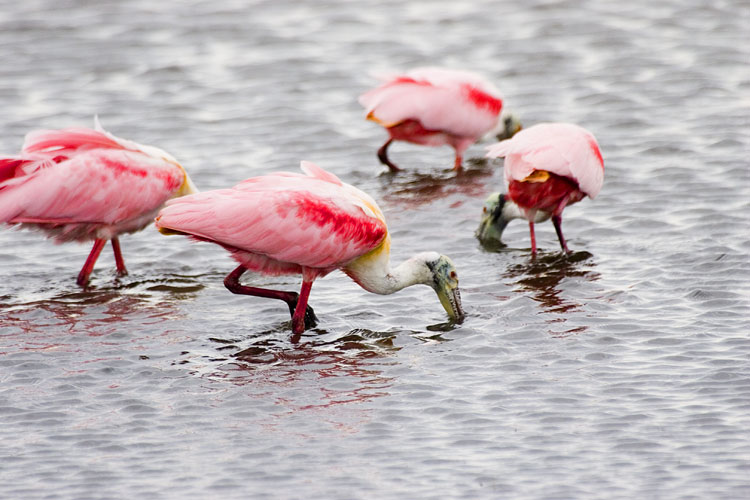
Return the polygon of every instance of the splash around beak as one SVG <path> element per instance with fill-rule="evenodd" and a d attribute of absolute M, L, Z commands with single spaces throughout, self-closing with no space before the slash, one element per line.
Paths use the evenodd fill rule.
<path fill-rule="evenodd" d="M 440 284 L 436 289 L 436 292 L 441 303 L 450 318 L 455 321 L 461 321 L 465 318 L 465 313 L 462 306 L 459 288 L 457 282 L 456 284 L 445 282 Z"/>

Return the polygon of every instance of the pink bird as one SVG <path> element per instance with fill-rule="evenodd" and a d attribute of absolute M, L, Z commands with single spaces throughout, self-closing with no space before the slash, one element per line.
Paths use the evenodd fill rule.
<path fill-rule="evenodd" d="M 216 243 L 227 249 L 240 265 L 225 278 L 224 284 L 233 293 L 278 299 L 286 302 L 292 315 L 292 330 L 296 336 L 317 323 L 314 312 L 307 304 L 313 281 L 339 268 L 367 291 L 380 294 L 390 294 L 410 285 L 422 284 L 432 287 L 449 316 L 456 319 L 463 317 L 456 271 L 450 259 L 435 252 L 420 253 L 393 269 L 389 263 L 390 238 L 383 214 L 370 196 L 310 162 L 302 162 L 301 167 L 305 174 L 281 172 L 248 179 L 229 189 L 213 190 L 169 201 L 156 218 L 156 226 L 165 234 L 184 234 L 198 240 Z M 302 274 L 301 293 L 272 290 L 241 285 L 238 279 L 248 270 L 270 275 Z"/>
<path fill-rule="evenodd" d="M 508 222 L 515 218 L 523 218 L 529 221 L 532 256 L 536 253 L 534 224 L 551 218 L 563 251 L 569 253 L 561 228 L 562 214 L 565 207 L 574 204 L 587 196 L 594 199 L 603 185 L 604 166 L 601 152 L 596 140 L 590 132 L 576 125 L 563 123 L 542 123 L 523 130 L 512 138 L 488 147 L 487 158 L 505 157 L 504 174 L 508 195 L 494 193 L 487 198 L 477 236 L 483 243 L 492 242 L 499 243 L 503 231 Z"/>
<path fill-rule="evenodd" d="M 382 85 L 361 95 L 358 102 L 366 109 L 367 118 L 386 128 L 390 137 L 378 151 L 378 159 L 393 171 L 401 170 L 387 157 L 387 148 L 395 140 L 430 146 L 450 145 L 455 151 L 454 169 L 461 170 L 464 151 L 487 133 L 496 130 L 503 105 L 503 101 L 499 91 L 483 78 L 473 73 L 430 67 L 425 67 L 386 77 Z M 500 139 L 510 137 L 522 127 L 513 115 L 508 114 L 502 118 Z"/>
<path fill-rule="evenodd" d="M 77 284 L 85 288 L 95 263 L 107 240 L 111 241 L 119 275 L 127 274 L 119 244 L 118 235 L 138 231 L 149 225 L 166 200 L 197 191 L 182 166 L 169 154 L 157 148 L 118 138 L 102 129 L 97 119 L 96 129 L 78 128 L 33 131 L 27 134 L 20 155 L 0 159 L 0 223 L 41 230 L 58 242 L 94 240 L 94 245 L 77 279 Z"/>

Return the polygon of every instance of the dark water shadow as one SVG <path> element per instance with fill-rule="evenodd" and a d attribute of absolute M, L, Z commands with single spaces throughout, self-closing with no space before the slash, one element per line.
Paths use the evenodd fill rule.
<path fill-rule="evenodd" d="M 400 336 L 407 336 L 421 342 L 449 341 L 439 333 L 435 334 L 423 332 L 395 329 L 384 331 L 375 331 L 363 328 L 354 329 L 341 335 L 337 335 L 322 328 L 307 329 L 302 335 L 294 335 L 290 333 L 291 321 L 283 321 L 273 328 L 254 334 L 251 339 L 241 337 L 230 338 L 208 337 L 211 342 L 219 345 L 213 348 L 224 355 L 216 360 L 241 362 L 250 365 L 267 365 L 292 361 L 313 361 L 317 356 L 334 354 L 362 358 L 380 358 L 388 356 L 400 350 L 393 341 Z M 454 321 L 426 327 L 428 331 L 448 332 L 456 328 Z"/>
<path fill-rule="evenodd" d="M 73 294 L 54 300 L 35 301 L 9 308 L 0 308 L 0 355 L 32 351 L 76 351 L 92 359 L 99 358 L 103 349 L 116 344 L 133 342 L 137 338 L 146 345 L 150 343 L 167 328 L 164 326 L 180 314 L 170 302 L 159 303 L 136 296 L 126 296 L 108 292 L 93 294 L 83 297 L 79 294 Z"/>
<path fill-rule="evenodd" d="M 596 281 L 600 278 L 600 274 L 594 271 L 596 264 L 591 253 L 584 251 L 579 251 L 566 254 L 559 252 L 539 252 L 537 256 L 523 263 L 510 265 L 504 273 L 503 277 L 514 281 L 517 286 L 513 292 L 527 295 L 540 304 L 544 312 L 555 314 L 555 318 L 548 320 L 553 323 L 566 322 L 566 314 L 582 309 L 584 304 L 565 296 L 562 284 L 563 280 L 574 278 L 591 282 Z M 557 336 L 566 336 L 583 332 L 588 327 L 582 326 L 569 329 L 564 332 L 549 332 Z"/>
<path fill-rule="evenodd" d="M 355 329 L 342 336 L 330 339 L 327 331 L 319 329 L 305 331 L 304 342 L 286 342 L 274 339 L 254 342 L 252 346 L 244 348 L 232 355 L 232 359 L 251 364 L 280 362 L 314 362 L 320 355 L 338 357 L 367 358 L 382 357 L 399 350 L 394 344 L 395 333 L 389 332 L 376 332 L 364 329 Z"/>
<path fill-rule="evenodd" d="M 493 185 L 491 181 L 495 168 L 485 158 L 473 158 L 465 160 L 463 170 L 456 172 L 453 168 L 431 171 L 426 173 L 405 169 L 398 172 L 384 172 L 379 177 L 384 201 L 395 206 L 406 208 L 414 208 L 438 199 L 444 198 L 455 194 L 459 194 L 472 198 L 480 198 L 493 191 Z"/>
<path fill-rule="evenodd" d="M 449 342 L 444 335 L 457 327 L 453 321 L 429 326 L 426 332 L 396 329 L 377 331 L 361 328 L 354 329 L 339 335 L 321 328 L 315 328 L 305 331 L 299 338 L 293 339 L 289 332 L 290 322 L 284 321 L 267 330 L 253 334 L 252 339 L 241 335 L 209 338 L 208 352 L 183 352 L 180 360 L 175 361 L 174 365 L 181 365 L 194 375 L 211 380 L 218 380 L 238 385 L 267 383 L 287 385 L 308 378 L 328 379 L 338 376 L 344 389 L 330 391 L 337 396 L 319 406 L 349 402 L 359 402 L 386 395 L 392 379 L 381 374 L 383 366 L 396 363 L 392 356 L 403 348 L 396 344 L 397 339 L 414 340 L 423 343 Z"/>
<path fill-rule="evenodd" d="M 355 329 L 337 337 L 322 329 L 307 330 L 298 344 L 290 341 L 288 328 L 279 327 L 255 334 L 252 339 L 238 338 L 223 339 L 212 337 L 208 353 L 183 353 L 183 359 L 176 363 L 189 370 L 193 375 L 210 380 L 241 386 L 250 386 L 250 391 L 270 391 L 282 398 L 285 411 L 299 411 L 367 401 L 389 395 L 388 389 L 394 382 L 393 378 L 383 374 L 383 366 L 395 363 L 391 356 L 400 350 L 394 341 L 401 331 L 378 332 L 365 329 Z M 283 395 L 290 387 L 309 386 L 312 395 L 305 396 L 295 392 L 287 398 Z"/>

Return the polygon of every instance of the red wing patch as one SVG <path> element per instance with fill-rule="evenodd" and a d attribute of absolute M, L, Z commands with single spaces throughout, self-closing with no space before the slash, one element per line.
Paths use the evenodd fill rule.
<path fill-rule="evenodd" d="M 49 167 L 56 163 L 59 163 L 68 160 L 66 156 L 59 155 L 48 161 L 42 157 L 30 158 L 16 157 L 18 158 L 0 158 L 0 183 L 14 178 L 18 178 L 30 175 L 40 169 Z"/>
<path fill-rule="evenodd" d="M 604 164 L 602 155 L 597 143 L 593 137 L 587 135 L 587 140 L 590 148 L 597 158 L 603 170 Z"/>
<path fill-rule="evenodd" d="M 533 209 L 542 210 L 554 214 L 563 200 L 568 199 L 566 206 L 574 203 L 586 196 L 578 188 L 578 183 L 568 178 L 551 173 L 549 173 L 549 179 L 543 182 L 527 182 L 514 180 L 510 181 L 508 189 L 509 198 L 519 206 L 525 209 Z"/>
<path fill-rule="evenodd" d="M 354 241 L 363 247 L 372 248 L 376 247 L 386 235 L 387 231 L 385 224 L 377 218 L 363 215 L 358 217 L 346 212 L 331 204 L 318 201 L 302 195 L 292 205 L 296 207 L 298 217 L 309 223 L 315 224 L 330 231 L 343 241 Z"/>
<path fill-rule="evenodd" d="M 477 88 L 470 85 L 464 85 L 464 90 L 469 100 L 478 108 L 487 110 L 496 115 L 499 114 L 502 108 L 502 100 L 495 97 Z"/>
<path fill-rule="evenodd" d="M 144 179 L 148 177 L 159 179 L 164 183 L 165 188 L 171 192 L 177 190 L 182 185 L 183 177 L 176 168 L 172 169 L 160 169 L 137 165 L 137 156 L 130 164 L 110 158 L 103 154 L 96 162 L 100 164 L 113 172 L 115 178 L 123 176 L 132 176 Z"/>
<path fill-rule="evenodd" d="M 18 173 L 17 167 L 23 165 L 25 161 L 22 159 L 15 159 L 11 158 L 9 159 L 0 159 L 0 183 L 6 180 L 16 177 Z"/>

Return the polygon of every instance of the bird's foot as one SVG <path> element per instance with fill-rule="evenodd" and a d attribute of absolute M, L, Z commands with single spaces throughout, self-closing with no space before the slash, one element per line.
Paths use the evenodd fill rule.
<path fill-rule="evenodd" d="M 318 323 L 318 319 L 315 314 L 313 308 L 308 305 L 306 308 L 304 319 L 305 323 L 305 329 L 310 329 L 315 327 Z"/>
<path fill-rule="evenodd" d="M 304 317 L 300 318 L 292 316 L 292 333 L 296 336 L 300 336 L 303 332 L 316 326 L 318 322 L 318 320 L 313 310 L 310 306 L 307 306 Z"/>
<path fill-rule="evenodd" d="M 455 157 L 454 166 L 454 171 L 459 172 L 463 171 L 462 170 L 462 166 L 463 160 L 461 156 L 457 156 Z"/>
<path fill-rule="evenodd" d="M 390 172 L 392 173 L 396 173 L 402 171 L 402 169 L 390 161 L 389 159 L 385 158 L 380 158 L 381 163 L 387 166 L 388 167 Z"/>
<path fill-rule="evenodd" d="M 78 285 L 82 288 L 86 289 L 88 287 L 89 277 L 88 275 L 79 274 L 76 281 Z"/>
<path fill-rule="evenodd" d="M 292 316 L 293 325 L 292 325 L 294 333 L 301 333 L 308 329 L 314 328 L 318 323 L 318 319 L 312 307 L 307 304 L 304 316 L 304 323 L 300 325 L 303 329 L 297 332 L 296 328 L 294 314 L 296 308 L 298 296 L 295 291 L 295 297 L 293 301 L 287 302 L 290 312 Z"/>

